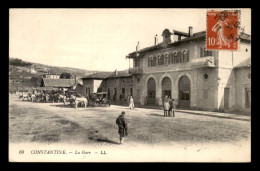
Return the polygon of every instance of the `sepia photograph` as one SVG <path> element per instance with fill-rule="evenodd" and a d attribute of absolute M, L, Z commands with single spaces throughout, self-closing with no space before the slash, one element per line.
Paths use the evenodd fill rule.
<path fill-rule="evenodd" d="M 251 157 L 251 8 L 245 8 L 141 8 L 9 8 L 9 103 L 8 116 L 9 162 L 172 162 L 212 162 L 223 163 L 235 162 L 251 163 Z"/>

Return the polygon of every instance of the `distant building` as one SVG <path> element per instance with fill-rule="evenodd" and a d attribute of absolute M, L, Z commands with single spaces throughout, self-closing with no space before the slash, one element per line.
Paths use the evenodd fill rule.
<path fill-rule="evenodd" d="M 31 73 L 32 74 L 36 74 L 38 72 L 33 68 L 32 67 L 30 71 Z"/>
<path fill-rule="evenodd" d="M 45 74 L 44 73 L 43 78 L 54 79 L 59 79 L 60 77 L 60 75 L 58 74 Z"/>
<path fill-rule="evenodd" d="M 129 74 L 129 70 L 119 71 L 115 70 L 114 72 L 99 72 L 82 78 L 83 80 L 83 95 L 85 95 L 89 96 L 94 93 L 101 92 L 107 92 L 107 96 L 109 100 L 127 100 L 127 96 L 133 95 L 133 78 L 132 74 Z"/>
<path fill-rule="evenodd" d="M 86 76 L 82 78 L 83 82 L 83 90 L 82 95 L 87 96 L 89 96 L 93 94 L 94 93 L 101 92 L 102 90 L 102 88 L 100 89 L 102 83 L 105 78 L 111 74 L 111 72 L 96 72 L 98 73 L 91 74 Z"/>
<path fill-rule="evenodd" d="M 43 78 L 41 82 L 41 87 L 47 87 L 58 88 L 58 90 L 62 90 L 66 91 L 76 83 L 75 80 L 76 79 L 59 79 L 47 78 Z"/>
<path fill-rule="evenodd" d="M 67 90 L 69 91 L 73 91 L 77 94 L 79 95 L 83 95 L 83 90 L 84 92 L 83 87 L 83 80 L 79 78 L 76 78 L 76 83 Z"/>

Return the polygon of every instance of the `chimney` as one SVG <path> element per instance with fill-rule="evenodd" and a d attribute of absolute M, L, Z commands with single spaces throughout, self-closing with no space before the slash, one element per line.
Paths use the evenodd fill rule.
<path fill-rule="evenodd" d="M 115 74 L 117 77 L 118 73 L 117 68 L 115 71 Z"/>
<path fill-rule="evenodd" d="M 139 47 L 140 49 L 139 44 L 139 40 L 138 43 L 136 47 L 136 51 L 139 51 Z"/>
<path fill-rule="evenodd" d="M 155 38 L 155 45 L 159 44 L 158 43 L 158 38 L 156 33 Z"/>
<path fill-rule="evenodd" d="M 193 27 L 191 26 L 189 26 L 189 36 L 193 36 Z"/>
<path fill-rule="evenodd" d="M 76 80 L 77 78 L 75 73 L 75 85 L 77 82 Z"/>

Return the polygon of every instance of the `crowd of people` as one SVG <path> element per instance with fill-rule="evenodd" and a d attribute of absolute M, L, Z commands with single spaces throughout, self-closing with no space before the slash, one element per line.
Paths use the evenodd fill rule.
<path fill-rule="evenodd" d="M 175 108 L 176 108 L 175 104 L 174 99 L 171 99 L 171 97 L 169 97 L 166 95 L 163 100 L 164 113 L 164 117 L 175 117 Z"/>

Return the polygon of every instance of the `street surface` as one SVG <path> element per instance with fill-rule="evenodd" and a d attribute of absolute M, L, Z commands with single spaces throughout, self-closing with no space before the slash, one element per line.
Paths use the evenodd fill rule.
<path fill-rule="evenodd" d="M 251 128 L 250 121 L 239 120 L 189 114 L 181 112 L 176 112 L 176 117 L 163 117 L 163 111 L 154 109 L 148 109 L 138 108 L 131 110 L 124 106 L 111 105 L 110 107 L 73 108 L 68 105 L 64 107 L 62 103 L 39 103 L 19 100 L 18 96 L 10 95 L 9 104 L 9 142 L 36 142 L 59 143 L 68 143 L 96 145 L 118 145 L 118 129 L 115 120 L 122 110 L 126 112 L 126 117 L 128 121 L 129 134 L 124 143 L 129 145 L 140 144 L 151 145 L 155 144 L 159 145 L 180 144 L 185 144 L 222 143 L 235 144 L 250 140 Z"/>

